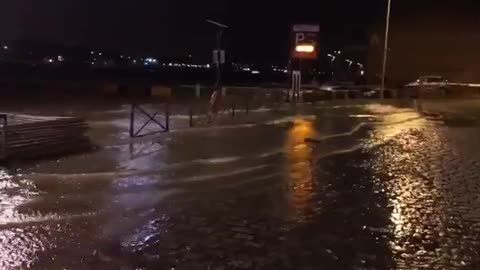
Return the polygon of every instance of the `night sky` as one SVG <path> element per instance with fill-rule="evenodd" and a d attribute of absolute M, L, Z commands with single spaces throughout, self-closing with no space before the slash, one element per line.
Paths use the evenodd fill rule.
<path fill-rule="evenodd" d="M 321 27 L 320 47 L 325 51 L 346 46 L 367 43 L 371 26 L 374 22 L 380 21 L 385 17 L 386 0 L 298 0 L 294 1 L 252 0 L 135 0 L 1 0 L 0 15 L 0 39 L 9 41 L 22 39 L 47 41 L 69 46 L 112 49 L 134 53 L 150 53 L 162 56 L 178 56 L 192 54 L 196 57 L 205 57 L 210 55 L 209 51 L 214 45 L 214 27 L 204 22 L 205 18 L 218 20 L 230 26 L 225 35 L 225 45 L 230 56 L 241 61 L 284 61 L 288 53 L 288 43 L 290 25 L 294 23 L 318 23 Z M 404 0 L 393 0 L 396 14 L 403 12 L 404 17 L 417 1 Z M 440 1 L 421 1 L 439 4 Z M 462 1 L 449 1 L 458 4 Z M 412 1 L 410 6 L 404 4 Z"/>

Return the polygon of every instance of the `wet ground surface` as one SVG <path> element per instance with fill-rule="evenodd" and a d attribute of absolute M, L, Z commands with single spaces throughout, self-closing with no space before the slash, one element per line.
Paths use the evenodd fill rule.
<path fill-rule="evenodd" d="M 421 115 L 410 107 L 375 104 L 321 104 L 296 108 L 258 109 L 247 116 L 219 117 L 214 124 L 199 123 L 198 127 L 189 129 L 184 115 L 176 114 L 171 133 L 132 142 L 128 141 L 128 106 L 92 111 L 85 115 L 92 127 L 91 136 L 100 147 L 97 151 L 29 164 L 14 164 L 0 173 L 0 269 L 30 268 L 40 269 L 480 269 L 480 155 L 475 142 L 480 131 L 477 125 L 453 125 Z"/>

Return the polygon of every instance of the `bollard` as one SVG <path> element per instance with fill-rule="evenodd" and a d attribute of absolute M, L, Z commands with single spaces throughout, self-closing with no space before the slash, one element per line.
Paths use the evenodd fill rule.
<path fill-rule="evenodd" d="M 189 126 L 192 127 L 194 126 L 193 117 L 193 105 L 194 104 L 190 103 L 189 110 Z"/>
<path fill-rule="evenodd" d="M 130 132 L 130 137 L 133 138 L 134 136 L 134 125 L 135 109 L 135 104 L 133 104 L 131 105 L 130 118 L 130 129 L 129 134 Z"/>
<path fill-rule="evenodd" d="M 5 128 L 8 124 L 8 115 L 6 114 L 0 114 L 0 119 L 3 120 L 3 125 Z"/>
<path fill-rule="evenodd" d="M 6 133 L 7 133 L 6 129 L 7 125 L 7 115 L 0 115 L 2 117 L 3 121 L 3 127 L 0 128 L 0 160 L 8 158 L 7 157 L 7 137 Z"/>
<path fill-rule="evenodd" d="M 392 89 L 390 90 L 391 94 L 391 98 L 393 99 L 397 99 L 398 97 L 398 93 L 396 89 Z"/>
<path fill-rule="evenodd" d="M 195 96 L 196 98 L 200 98 L 201 93 L 201 89 L 200 84 L 196 84 L 195 87 Z"/>

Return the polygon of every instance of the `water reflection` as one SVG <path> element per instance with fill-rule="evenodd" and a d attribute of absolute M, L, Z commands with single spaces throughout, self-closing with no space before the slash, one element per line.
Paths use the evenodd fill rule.
<path fill-rule="evenodd" d="M 293 122 L 293 126 L 289 131 L 286 138 L 285 144 L 286 162 L 285 166 L 289 189 L 288 198 L 292 218 L 298 221 L 302 221 L 307 214 L 309 205 L 311 205 L 310 201 L 314 195 L 312 173 L 312 147 L 305 142 L 306 138 L 316 137 L 316 134 L 312 121 L 301 118 L 296 118 Z"/>
<path fill-rule="evenodd" d="M 32 233 L 26 232 L 20 228 L 12 228 L 11 224 L 16 224 L 28 219 L 29 217 L 18 212 L 16 208 L 29 200 L 27 196 L 32 195 L 28 190 L 26 181 L 16 179 L 4 170 L 0 169 L 0 269 L 16 268 L 24 266 L 30 266 L 34 261 L 35 257 L 35 253 L 44 248 L 44 240 Z"/>
<path fill-rule="evenodd" d="M 423 265 L 431 265 L 435 256 L 435 250 L 438 246 L 437 242 L 439 230 L 443 230 L 442 221 L 437 217 L 442 216 L 443 209 L 439 203 L 441 194 L 423 174 L 432 162 L 440 157 L 432 153 L 427 157 L 423 154 L 425 150 L 440 143 L 436 130 L 423 119 L 413 120 L 407 120 L 416 118 L 413 112 L 405 114 L 395 114 L 384 117 L 385 125 L 377 125 L 370 140 L 374 144 L 383 144 L 381 151 L 377 151 L 376 159 L 372 165 L 375 172 L 379 177 L 375 179 L 377 188 L 385 192 L 389 200 L 391 228 L 392 237 L 390 247 L 398 268 L 410 267 L 415 268 Z M 428 138 L 423 134 L 428 130 Z M 388 123 L 397 123 L 392 126 Z"/>

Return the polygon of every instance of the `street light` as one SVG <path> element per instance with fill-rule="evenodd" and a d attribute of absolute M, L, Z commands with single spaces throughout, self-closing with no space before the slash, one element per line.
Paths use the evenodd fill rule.
<path fill-rule="evenodd" d="M 300 44 L 296 46 L 295 51 L 301 53 L 311 53 L 315 51 L 315 47 L 313 45 L 309 44 Z"/>
<path fill-rule="evenodd" d="M 387 10 L 386 23 L 385 37 L 384 50 L 383 60 L 382 77 L 381 83 L 380 98 L 382 99 L 384 98 L 385 84 L 386 70 L 388 51 L 389 30 L 390 24 L 390 20 L 391 4 L 391 0 L 388 0 Z"/>
<path fill-rule="evenodd" d="M 228 28 L 228 26 L 218 22 L 211 20 L 207 20 L 205 21 L 216 26 L 217 27 L 216 44 L 216 49 L 218 52 L 218 54 L 221 54 L 221 43 L 223 32 L 224 30 Z M 217 60 L 215 64 L 216 64 L 216 87 L 217 91 L 221 91 L 221 66 L 220 59 Z M 218 58 L 220 58 L 220 55 L 218 55 Z"/>

